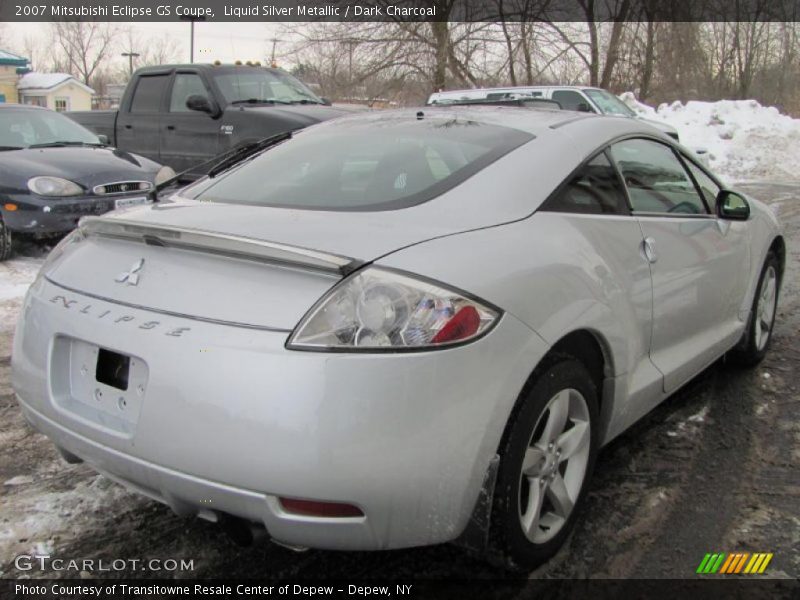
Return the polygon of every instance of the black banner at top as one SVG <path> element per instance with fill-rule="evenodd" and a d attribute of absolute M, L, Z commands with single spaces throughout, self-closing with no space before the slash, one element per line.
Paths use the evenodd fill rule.
<path fill-rule="evenodd" d="M 77 21 L 84 20 L 128 22 L 195 20 L 214 22 L 260 21 L 287 22 L 307 21 L 356 22 L 429 21 L 652 21 L 687 22 L 712 21 L 797 21 L 800 16 L 800 0 L 620 0 L 581 2 L 577 0 L 0 0 L 0 21 Z"/>

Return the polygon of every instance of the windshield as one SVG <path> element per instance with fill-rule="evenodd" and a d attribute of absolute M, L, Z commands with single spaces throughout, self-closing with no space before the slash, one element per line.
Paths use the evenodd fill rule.
<path fill-rule="evenodd" d="M 433 199 L 462 182 L 508 152 L 533 138 L 531 134 L 508 128 L 458 119 L 413 119 L 396 117 L 355 123 L 349 120 L 305 130 L 218 178 L 204 180 L 187 195 L 203 201 L 324 210 L 376 211 L 408 207 Z"/>
<path fill-rule="evenodd" d="M 32 146 L 58 144 L 95 145 L 102 145 L 98 137 L 77 123 L 58 113 L 47 110 L 3 108 L 0 112 L 0 148 L 10 149 L 27 148 Z"/>
<path fill-rule="evenodd" d="M 214 79 L 225 99 L 229 103 L 244 102 L 271 101 L 281 103 L 315 103 L 322 104 L 322 100 L 307 87 L 297 79 L 285 72 L 254 68 L 212 74 Z"/>
<path fill-rule="evenodd" d="M 625 116 L 634 118 L 637 114 L 616 96 L 604 90 L 590 89 L 583 90 L 594 102 L 604 114 Z"/>

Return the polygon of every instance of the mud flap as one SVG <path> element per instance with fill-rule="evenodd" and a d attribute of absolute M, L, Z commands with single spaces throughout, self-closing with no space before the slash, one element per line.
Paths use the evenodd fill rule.
<path fill-rule="evenodd" d="M 491 459 L 485 474 L 481 489 L 468 524 L 460 536 L 455 539 L 452 543 L 472 553 L 483 555 L 487 552 L 489 543 L 489 534 L 494 492 L 500 459 L 500 455 L 496 455 Z"/>

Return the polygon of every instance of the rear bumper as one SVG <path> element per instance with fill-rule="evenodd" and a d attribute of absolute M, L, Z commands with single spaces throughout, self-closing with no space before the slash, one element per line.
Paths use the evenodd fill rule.
<path fill-rule="evenodd" d="M 291 514 L 283 510 L 277 496 L 233 486 L 181 472 L 119 452 L 83 436 L 79 435 L 33 409 L 18 397 L 24 416 L 34 428 L 52 440 L 55 445 L 81 458 L 95 470 L 132 490 L 169 506 L 178 515 L 190 516 L 195 515 L 215 522 L 221 512 L 264 525 L 273 538 L 289 543 L 322 547 L 376 548 L 376 542 L 366 518 L 323 519 Z"/>
<path fill-rule="evenodd" d="M 439 543 L 457 538 L 469 520 L 486 470 L 496 450 L 511 408 L 529 373 L 547 349 L 543 341 L 509 314 L 487 336 L 473 344 L 433 352 L 387 355 L 309 353 L 285 350 L 286 332 L 264 331 L 211 323 L 126 307 L 66 291 L 40 278 L 26 297 L 13 348 L 11 381 L 27 418 L 59 446 L 115 479 L 186 514 L 226 513 L 264 524 L 273 538 L 289 544 L 330 549 L 383 549 Z M 80 340 L 145 360 L 149 376 L 131 427 L 115 428 L 107 417 L 94 417 L 90 403 L 75 411 L 58 353 L 65 339 Z M 277 497 L 343 502 L 361 507 L 365 517 L 337 519 L 302 516 L 283 511 Z"/>

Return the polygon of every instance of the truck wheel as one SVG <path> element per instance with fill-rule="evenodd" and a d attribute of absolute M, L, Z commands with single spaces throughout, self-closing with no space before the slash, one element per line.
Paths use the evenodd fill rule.
<path fill-rule="evenodd" d="M 6 261 L 12 254 L 12 235 L 0 216 L 0 261 Z"/>
<path fill-rule="evenodd" d="M 490 552 L 496 557 L 501 557 L 505 567 L 514 571 L 529 570 L 553 556 L 564 543 L 572 528 L 585 498 L 587 484 L 592 472 L 598 448 L 598 410 L 595 384 L 584 365 L 572 357 L 561 356 L 540 371 L 522 393 L 519 407 L 512 419 L 500 449 L 501 458 L 495 490 L 490 535 Z"/>

